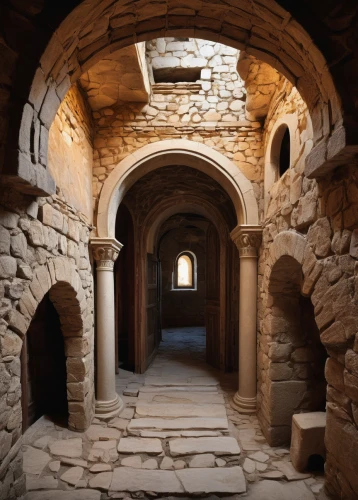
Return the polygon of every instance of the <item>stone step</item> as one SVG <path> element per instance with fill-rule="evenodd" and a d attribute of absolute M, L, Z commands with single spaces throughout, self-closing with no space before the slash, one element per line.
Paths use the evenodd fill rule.
<path fill-rule="evenodd" d="M 217 455 L 236 455 L 240 454 L 240 448 L 235 438 L 231 437 L 201 437 L 197 438 L 180 438 L 169 441 L 170 454 L 173 456 L 178 456 L 205 453 L 214 453 Z"/>
<path fill-rule="evenodd" d="M 174 471 L 152 470 L 135 469 L 128 467 L 114 468 L 110 490 L 111 492 L 121 491 L 119 492 L 128 491 L 126 492 L 148 491 L 156 493 L 174 493 L 178 494 L 186 492 Z"/>
<path fill-rule="evenodd" d="M 28 492 L 26 495 L 26 500 L 83 500 L 100 500 L 101 496 L 101 492 L 96 490 L 88 489 L 82 489 L 80 490 L 69 491 L 55 490 L 40 491 Z"/>
<path fill-rule="evenodd" d="M 146 403 L 143 402 L 138 402 L 136 406 L 136 411 L 135 418 L 152 417 L 171 418 L 192 417 L 226 418 L 226 408 L 222 405 L 209 405 L 177 404 Z"/>
<path fill-rule="evenodd" d="M 154 470 L 133 469 L 129 467 L 121 467 L 114 469 L 110 489 L 110 494 L 113 492 L 126 492 L 149 491 L 158 494 L 184 494 L 182 493 L 195 494 L 203 493 L 212 494 L 219 494 L 224 493 L 237 494 L 246 492 L 246 485 L 244 476 L 241 467 L 236 466 L 228 468 L 206 469 L 205 468 L 185 469 L 176 471 Z"/>
<path fill-rule="evenodd" d="M 226 417 L 224 418 L 178 418 L 174 419 L 154 418 L 140 418 L 131 420 L 127 428 L 128 431 L 137 431 L 142 429 L 161 430 L 174 430 L 209 429 L 213 430 L 220 429 L 228 430 L 228 421 Z"/>
<path fill-rule="evenodd" d="M 187 385 L 177 385 L 179 386 L 172 385 L 154 386 L 156 385 L 151 386 L 142 386 L 140 390 L 140 394 L 143 393 L 150 393 L 155 392 L 153 393 L 178 392 L 186 392 L 186 393 L 190 392 L 211 393 L 218 394 L 216 386 L 209 386 Z"/>
<path fill-rule="evenodd" d="M 145 380 L 145 386 L 189 386 L 193 385 L 200 386 L 217 386 L 219 382 L 216 378 L 212 377 L 197 376 L 191 377 L 186 377 L 180 378 L 176 376 L 165 376 L 167 377 L 159 376 L 147 376 Z"/>
<path fill-rule="evenodd" d="M 139 401 L 144 401 L 154 403 L 186 404 L 184 405 L 193 404 L 225 404 L 225 402 L 222 394 L 194 392 L 186 392 L 184 395 L 179 392 L 172 391 L 170 392 L 164 392 L 160 393 L 154 392 L 146 393 L 148 392 L 140 392 L 138 397 Z"/>
<path fill-rule="evenodd" d="M 204 468 L 186 469 L 176 471 L 177 476 L 180 480 L 186 493 L 193 494 L 205 493 L 208 494 L 220 494 L 224 493 L 233 494 L 237 494 L 246 492 L 246 483 L 242 468 L 238 466 L 227 468 L 208 469 Z"/>
<path fill-rule="evenodd" d="M 220 432 L 216 431 L 208 430 L 200 430 L 178 431 L 166 431 L 144 430 L 139 431 L 141 437 L 145 437 L 165 439 L 171 437 L 210 437 L 221 436 Z"/>
<path fill-rule="evenodd" d="M 120 438 L 118 446 L 118 452 L 126 454 L 145 453 L 158 455 L 163 451 L 160 439 L 156 438 L 137 438 L 129 437 L 127 438 Z"/>

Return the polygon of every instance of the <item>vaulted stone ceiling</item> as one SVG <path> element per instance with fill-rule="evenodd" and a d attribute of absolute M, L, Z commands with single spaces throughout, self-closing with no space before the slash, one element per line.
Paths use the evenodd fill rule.
<path fill-rule="evenodd" d="M 157 169 L 147 174 L 137 181 L 127 193 L 123 201 L 129 208 L 140 225 L 153 207 L 165 200 L 169 200 L 179 194 L 183 196 L 187 195 L 194 196 L 198 199 L 198 204 L 202 200 L 207 203 L 218 209 L 228 225 L 229 229 L 233 229 L 237 223 L 234 208 L 231 199 L 224 189 L 215 181 L 207 175 L 190 167 L 174 165 Z"/>
<path fill-rule="evenodd" d="M 117 51 L 96 63 L 93 67 L 82 75 L 80 79 L 80 84 L 87 94 L 89 104 L 94 111 L 111 106 L 119 101 L 143 102 L 147 102 L 150 91 L 150 87 L 145 57 L 145 43 L 141 43 L 132 45 Z"/>

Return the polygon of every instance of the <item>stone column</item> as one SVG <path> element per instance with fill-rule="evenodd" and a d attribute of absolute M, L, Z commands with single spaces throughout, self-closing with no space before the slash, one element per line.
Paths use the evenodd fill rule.
<path fill-rule="evenodd" d="M 239 250 L 240 260 L 240 293 L 239 316 L 239 372 L 238 391 L 235 395 L 232 401 L 232 407 L 241 413 L 255 413 L 256 409 L 256 395 L 257 363 L 256 359 L 257 347 L 256 321 L 257 311 L 257 296 L 258 276 L 257 263 L 258 251 L 261 241 L 262 228 L 259 226 L 246 226 L 242 225 L 236 227 L 231 233 L 231 237 Z"/>
<path fill-rule="evenodd" d="M 113 276 L 114 263 L 123 245 L 115 239 L 111 238 L 92 238 L 91 245 L 96 264 L 96 323 L 97 328 L 96 335 L 97 357 L 97 387 L 96 396 L 95 415 L 100 418 L 109 418 L 118 414 L 123 407 L 124 403 L 116 392 L 115 381 L 115 311 L 114 288 L 114 274 Z"/>

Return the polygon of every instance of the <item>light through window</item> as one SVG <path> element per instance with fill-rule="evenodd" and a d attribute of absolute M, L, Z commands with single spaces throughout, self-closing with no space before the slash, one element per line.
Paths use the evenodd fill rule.
<path fill-rule="evenodd" d="M 193 282 L 192 261 L 188 255 L 183 255 L 178 258 L 177 264 L 177 276 L 178 278 L 177 283 L 178 287 L 193 287 Z"/>

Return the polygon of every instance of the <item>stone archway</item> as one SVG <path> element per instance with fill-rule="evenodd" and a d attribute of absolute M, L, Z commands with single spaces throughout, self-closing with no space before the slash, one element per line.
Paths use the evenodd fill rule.
<path fill-rule="evenodd" d="M 163 36 L 194 36 L 224 43 L 247 52 L 272 65 L 296 85 L 308 106 L 314 127 L 315 147 L 307 159 L 307 173 L 312 176 L 323 173 L 348 160 L 345 155 L 354 153 L 357 149 L 346 128 L 340 100 L 324 56 L 313 43 L 307 32 L 274 0 L 267 2 L 264 9 L 260 2 L 255 1 L 240 8 L 225 4 L 206 5 L 205 10 L 200 0 L 182 13 L 182 3 L 174 1 L 169 5 L 146 2 L 126 9 L 117 2 L 109 6 L 91 0 L 76 7 L 65 18 L 62 12 L 62 22 L 50 40 L 45 50 L 30 65 L 30 78 L 18 82 L 17 97 L 21 96 L 21 104 L 13 114 L 10 126 L 10 144 L 6 166 L 6 175 L 23 190 L 37 194 L 54 193 L 55 185 L 47 169 L 47 142 L 49 129 L 60 103 L 71 86 L 79 76 L 96 62 L 110 53 L 137 42 Z M 349 118 L 351 110 L 348 106 L 346 110 Z"/>
<path fill-rule="evenodd" d="M 147 278 L 146 253 L 154 254 L 156 247 L 159 230 L 162 224 L 171 216 L 177 213 L 194 213 L 203 216 L 212 223 L 218 233 L 219 241 L 219 265 L 221 270 L 220 277 L 220 298 L 219 327 L 217 332 L 219 348 L 220 369 L 225 370 L 225 350 L 226 332 L 228 320 L 227 315 L 226 293 L 228 277 L 225 272 L 228 260 L 228 248 L 231 243 L 229 233 L 229 229 L 224 217 L 220 214 L 219 210 L 211 205 L 208 201 L 192 195 L 177 195 L 161 202 L 154 206 L 147 216 L 144 222 L 142 234 L 139 243 L 140 251 L 140 256 L 138 259 L 138 265 L 140 269 L 138 282 L 139 284 L 136 299 L 136 306 L 137 310 L 136 319 L 137 325 L 136 329 L 139 333 L 136 339 L 136 355 L 139 361 L 138 365 L 143 372 L 146 367 L 144 352 L 146 333 L 146 303 L 145 299 Z"/>
<path fill-rule="evenodd" d="M 185 165 L 204 172 L 218 182 L 227 192 L 231 198 L 235 208 L 238 224 L 257 225 L 259 221 L 258 206 L 251 183 L 231 161 L 220 153 L 203 144 L 181 139 L 175 140 L 160 141 L 143 147 L 122 160 L 107 178 L 102 189 L 99 201 L 97 216 L 97 229 L 99 237 L 113 237 L 116 214 L 120 203 L 128 189 L 142 176 L 158 168 L 173 165 Z"/>
<path fill-rule="evenodd" d="M 268 265 L 263 280 L 263 287 L 265 291 L 264 308 L 264 316 L 260 327 L 258 377 L 259 395 L 258 414 L 265 436 L 271 445 L 285 444 L 290 441 L 292 415 L 297 412 L 310 410 L 302 405 L 308 390 L 307 376 L 301 377 L 296 362 L 301 351 L 301 359 L 306 353 L 307 372 L 311 357 L 306 348 L 307 338 L 304 342 L 300 330 L 300 319 L 304 308 L 309 310 L 310 318 L 314 322 L 313 308 L 309 300 L 302 306 L 303 297 L 309 297 L 317 280 L 322 272 L 322 266 L 317 260 L 305 237 L 293 231 L 283 231 L 277 235 L 269 249 Z M 318 328 L 314 324 L 315 341 L 319 340 Z"/>
<path fill-rule="evenodd" d="M 93 326 L 92 312 L 87 304 L 81 282 L 74 264 L 69 264 L 69 260 L 61 257 L 48 260 L 47 264 L 39 267 L 35 270 L 33 278 L 29 287 L 22 296 L 19 303 L 19 311 L 14 311 L 11 318 L 10 326 L 14 327 L 13 323 L 22 327 L 21 333 L 25 335 L 32 318 L 38 306 L 44 297 L 48 293 L 60 318 L 62 333 L 64 337 L 67 379 L 67 393 L 69 417 L 68 425 L 72 430 L 83 431 L 90 425 L 93 416 L 94 402 L 93 363 Z"/>
<path fill-rule="evenodd" d="M 265 389 L 260 392 L 261 402 L 259 413 L 264 432 L 271 445 L 283 445 L 290 442 L 291 432 L 291 422 L 293 414 L 310 411 L 324 411 L 326 398 L 326 384 L 324 376 L 324 367 L 327 355 L 324 347 L 320 340 L 320 334 L 315 319 L 314 308 L 309 297 L 313 288 L 305 280 L 303 265 L 305 259 L 316 259 L 305 238 L 297 233 L 287 231 L 279 234 L 270 247 L 270 269 L 266 276 L 267 301 L 261 333 L 265 336 L 267 362 L 259 368 L 260 379 L 264 382 Z"/>

